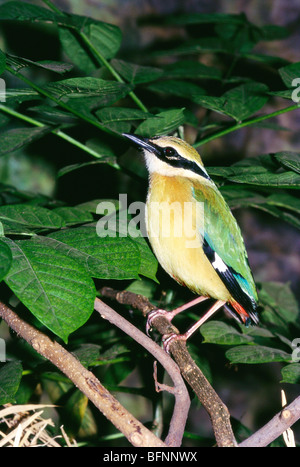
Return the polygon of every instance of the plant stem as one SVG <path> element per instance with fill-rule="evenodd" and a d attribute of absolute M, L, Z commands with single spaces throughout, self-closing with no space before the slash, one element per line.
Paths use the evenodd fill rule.
<path fill-rule="evenodd" d="M 293 110 L 299 109 L 299 105 L 296 104 L 274 112 L 269 114 L 258 117 L 253 118 L 249 120 L 236 124 L 223 130 L 217 132 L 202 139 L 194 144 L 195 149 L 196 148 L 205 144 L 213 140 L 240 129 L 244 127 L 249 126 L 255 123 L 257 123 Z"/>
<path fill-rule="evenodd" d="M 98 159 L 102 157 L 102 155 L 75 139 L 59 129 L 54 129 L 50 132 L 61 138 L 73 145 L 81 149 L 94 157 Z M 0 110 L 14 117 L 31 124 L 37 127 L 44 127 L 45 125 L 39 121 L 28 116 L 18 112 L 4 105 L 0 104 Z M 114 168 L 118 168 L 115 164 L 111 164 Z"/>
<path fill-rule="evenodd" d="M 98 50 L 93 44 L 88 37 L 82 30 L 77 31 L 76 31 L 93 54 L 96 59 L 101 66 L 105 66 L 116 80 L 121 83 L 126 83 L 123 79 L 106 59 Z M 145 112 L 149 112 L 145 106 L 136 95 L 132 90 L 129 95 L 139 108 Z M 65 14 L 60 10 L 49 0 L 42 0 L 45 4 L 55 12 L 61 15 Z"/>
<path fill-rule="evenodd" d="M 102 54 L 99 53 L 99 52 L 94 46 L 85 33 L 81 32 L 80 31 L 80 36 L 90 49 L 100 64 L 106 67 L 117 81 L 121 83 L 125 83 L 125 82 L 122 78 L 105 58 Z M 147 112 L 148 112 L 147 108 L 144 105 L 132 90 L 131 92 L 130 90 L 129 95 L 132 99 L 142 111 Z"/>
<path fill-rule="evenodd" d="M 49 92 L 45 89 L 39 86 L 34 83 L 29 79 L 12 68 L 6 64 L 6 70 L 24 82 L 39 93 L 48 98 L 54 102 L 59 106 L 70 112 L 78 117 L 95 126 L 99 129 L 109 134 L 116 135 L 116 133 L 108 128 L 102 125 L 97 121 L 85 115 L 69 106 L 65 103 L 51 94 L 51 92 Z"/>
<path fill-rule="evenodd" d="M 49 0 L 42 0 L 43 2 L 44 3 L 51 9 L 55 12 L 61 15 L 63 15 L 63 11 L 62 13 L 61 10 Z"/>
<path fill-rule="evenodd" d="M 30 117 L 20 113 L 10 108 L 5 105 L 0 104 L 0 110 L 12 116 L 27 122 L 35 126 L 39 127 L 43 127 L 46 126 L 42 123 Z"/>

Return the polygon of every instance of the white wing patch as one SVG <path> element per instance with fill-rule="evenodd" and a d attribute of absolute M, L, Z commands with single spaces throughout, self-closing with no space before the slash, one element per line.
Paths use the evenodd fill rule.
<path fill-rule="evenodd" d="M 223 273 L 227 271 L 228 269 L 227 265 L 224 262 L 219 255 L 215 252 L 214 255 L 215 259 L 213 263 L 212 261 L 212 267 L 213 265 L 214 269 L 218 269 L 219 272 Z"/>

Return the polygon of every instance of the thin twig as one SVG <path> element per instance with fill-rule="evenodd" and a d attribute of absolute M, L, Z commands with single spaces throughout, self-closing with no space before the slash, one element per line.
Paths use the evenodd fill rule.
<path fill-rule="evenodd" d="M 95 405 L 115 426 L 119 430 L 120 430 L 133 446 L 140 447 L 165 447 L 166 445 L 141 423 L 126 410 L 102 385 L 92 372 L 88 371 L 73 355 L 68 352 L 59 344 L 53 341 L 47 336 L 19 318 L 17 314 L 4 304 L 0 302 L 0 316 L 5 320 L 9 327 L 25 340 L 40 354 L 49 360 L 67 376 Z"/>
<path fill-rule="evenodd" d="M 188 392 L 182 378 L 178 367 L 168 354 L 150 338 L 117 313 L 110 307 L 100 300 L 96 298 L 94 308 L 101 314 L 102 318 L 106 319 L 130 336 L 147 350 L 158 360 L 168 373 L 174 384 L 173 393 L 175 397 L 175 403 L 172 418 L 170 423 L 169 432 L 165 441 L 168 446 L 180 446 L 181 444 L 190 405 L 190 400 Z M 140 296 L 133 294 L 136 300 L 135 304 L 140 303 Z M 143 302 L 145 308 L 146 303 Z"/>
<path fill-rule="evenodd" d="M 187 349 L 185 342 L 179 340 L 171 342 L 170 347 L 170 351 L 174 359 L 178 365 L 182 375 L 194 391 L 208 413 L 211 419 L 217 443 L 219 447 L 233 447 L 237 445 L 232 429 L 230 421 L 230 415 L 226 406 L 219 397 L 210 384 L 202 372 L 191 357 Z M 101 291 L 102 296 L 112 298 L 116 300 L 120 303 L 129 305 L 140 310 L 145 316 L 151 311 L 156 307 L 151 304 L 147 298 L 127 291 L 116 291 L 110 288 L 103 288 Z M 179 332 L 164 316 L 156 316 L 151 323 L 162 336 L 171 333 L 179 334 Z"/>
<path fill-rule="evenodd" d="M 264 426 L 244 441 L 238 445 L 241 447 L 267 447 L 270 443 L 276 439 L 299 419 L 300 419 L 300 396 L 298 396 L 293 402 L 285 407 L 277 414 Z"/>
<path fill-rule="evenodd" d="M 239 123 L 234 124 L 224 129 L 216 131 L 216 132 L 207 136 L 203 138 L 199 141 L 194 144 L 194 147 L 197 148 L 213 140 L 221 137 L 245 127 L 264 121 L 268 119 L 273 118 L 282 114 L 299 109 L 299 104 L 296 104 L 273 112 L 269 114 L 258 116 L 252 118 Z"/>

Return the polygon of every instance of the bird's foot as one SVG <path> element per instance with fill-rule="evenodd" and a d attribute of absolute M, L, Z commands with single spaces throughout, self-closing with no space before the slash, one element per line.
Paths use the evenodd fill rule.
<path fill-rule="evenodd" d="M 154 310 L 149 313 L 148 313 L 147 317 L 146 330 L 147 335 L 149 336 L 149 334 L 152 328 L 152 324 L 153 320 L 159 316 L 161 316 L 165 317 L 170 323 L 173 317 L 173 313 L 171 312 L 169 312 L 163 309 L 154 309 Z"/>
<path fill-rule="evenodd" d="M 184 341 L 184 343 L 187 339 L 187 338 L 186 334 L 177 334 L 173 333 L 171 334 L 166 335 L 162 337 L 163 346 L 164 350 L 169 354 L 170 354 L 170 344 L 175 341 Z"/>
<path fill-rule="evenodd" d="M 205 323 L 209 318 L 215 314 L 218 309 L 222 307 L 225 303 L 225 301 L 219 300 L 205 313 L 205 315 L 201 318 L 183 334 L 176 334 L 174 333 L 163 336 L 163 341 L 164 349 L 169 353 L 170 343 L 177 340 L 186 341 Z"/>

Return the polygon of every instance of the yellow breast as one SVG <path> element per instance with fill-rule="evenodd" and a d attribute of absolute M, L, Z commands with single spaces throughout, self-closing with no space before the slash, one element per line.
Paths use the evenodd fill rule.
<path fill-rule="evenodd" d="M 192 182 L 189 178 L 163 176 L 156 173 L 151 174 L 146 207 L 146 223 L 149 240 L 158 260 L 167 273 L 177 281 L 200 295 L 207 295 L 220 300 L 229 300 L 230 294 L 202 250 L 204 222 L 204 215 L 203 204 L 196 201 L 192 195 Z"/>

